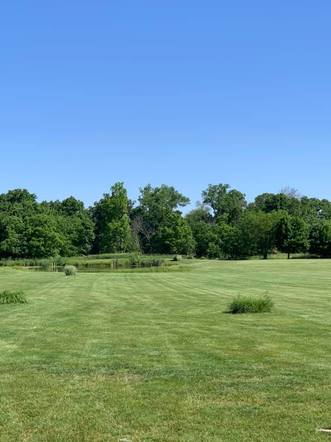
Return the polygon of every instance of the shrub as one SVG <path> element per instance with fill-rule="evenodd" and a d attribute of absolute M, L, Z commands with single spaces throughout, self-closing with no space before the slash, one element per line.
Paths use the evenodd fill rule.
<path fill-rule="evenodd" d="M 27 303 L 27 301 L 23 293 L 24 292 L 18 291 L 8 291 L 6 290 L 0 293 L 0 304 L 23 304 Z"/>
<path fill-rule="evenodd" d="M 75 276 L 77 272 L 77 268 L 75 266 L 71 265 L 68 265 L 64 267 L 64 270 L 65 276 Z"/>
<path fill-rule="evenodd" d="M 228 312 L 234 314 L 251 313 L 255 313 L 270 312 L 273 306 L 272 300 L 267 296 L 260 297 L 238 296 L 233 300 L 229 306 Z"/>

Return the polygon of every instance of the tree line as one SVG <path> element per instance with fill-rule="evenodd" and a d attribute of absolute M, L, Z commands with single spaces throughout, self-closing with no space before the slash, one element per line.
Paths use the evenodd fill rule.
<path fill-rule="evenodd" d="M 288 254 L 308 253 L 321 257 L 331 257 L 331 202 L 325 199 L 309 198 L 287 189 L 277 193 L 264 193 L 256 197 L 254 202 L 248 203 L 243 193 L 225 184 L 210 185 L 202 194 L 202 198 L 197 207 L 184 216 L 181 210 L 191 202 L 172 186 L 162 185 L 156 188 L 149 185 L 142 188 L 137 202 L 130 201 L 124 183 L 117 183 L 91 207 L 86 208 L 82 202 L 73 197 L 60 201 L 46 201 L 39 203 L 35 195 L 24 189 L 16 189 L 0 195 L 0 258 L 36 258 L 124 252 L 189 255 L 214 259 L 236 259 L 258 256 L 267 258 L 270 253 L 279 252 Z"/>

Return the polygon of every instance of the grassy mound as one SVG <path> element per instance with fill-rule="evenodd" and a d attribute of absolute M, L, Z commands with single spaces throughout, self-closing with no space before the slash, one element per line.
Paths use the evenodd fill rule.
<path fill-rule="evenodd" d="M 71 265 L 68 265 L 64 267 L 64 270 L 65 276 L 75 276 L 77 272 L 77 268 L 75 266 Z"/>
<path fill-rule="evenodd" d="M 273 306 L 273 303 L 269 296 L 257 297 L 252 297 L 248 296 L 244 297 L 242 296 L 238 296 L 233 300 L 229 306 L 228 312 L 234 314 L 253 313 L 257 313 L 270 312 Z"/>
<path fill-rule="evenodd" d="M 0 304 L 23 304 L 27 303 L 27 301 L 22 291 L 10 291 L 4 290 L 6 291 L 0 292 Z"/>

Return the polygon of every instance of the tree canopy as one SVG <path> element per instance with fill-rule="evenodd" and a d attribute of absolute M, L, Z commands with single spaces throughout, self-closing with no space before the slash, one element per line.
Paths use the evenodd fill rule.
<path fill-rule="evenodd" d="M 210 258 L 235 259 L 259 256 L 266 258 L 272 253 L 281 252 L 290 256 L 297 253 L 308 253 L 322 257 L 331 257 L 331 202 L 325 199 L 309 198 L 287 188 L 276 194 L 266 193 L 257 196 L 254 201 L 248 204 L 244 193 L 223 183 L 210 185 L 202 193 L 202 201 L 195 208 L 184 215 L 182 211 L 190 202 L 188 198 L 172 186 L 164 185 L 153 187 L 149 185 L 141 188 L 137 202 L 131 201 L 123 182 L 114 184 L 92 207 L 86 208 L 83 202 L 71 196 L 63 200 L 39 202 L 36 196 L 25 189 L 15 189 L 0 195 L 0 258 L 37 258 L 61 256 L 84 255 L 95 253 L 132 252 L 164 254 L 183 254 Z"/>

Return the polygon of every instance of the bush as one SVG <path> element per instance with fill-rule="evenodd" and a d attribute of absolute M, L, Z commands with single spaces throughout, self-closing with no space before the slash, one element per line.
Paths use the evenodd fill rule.
<path fill-rule="evenodd" d="M 4 290 L 6 291 L 0 292 L 0 304 L 23 304 L 27 303 L 27 301 L 23 293 L 23 292 L 18 291 L 14 292 L 8 291 Z"/>
<path fill-rule="evenodd" d="M 64 267 L 64 270 L 65 276 L 75 276 L 77 272 L 77 268 L 75 266 L 71 265 L 68 265 Z"/>
<path fill-rule="evenodd" d="M 229 306 L 228 312 L 234 314 L 251 313 L 255 313 L 270 312 L 273 306 L 273 303 L 269 296 L 257 297 L 246 297 L 238 296 L 233 300 Z"/>

